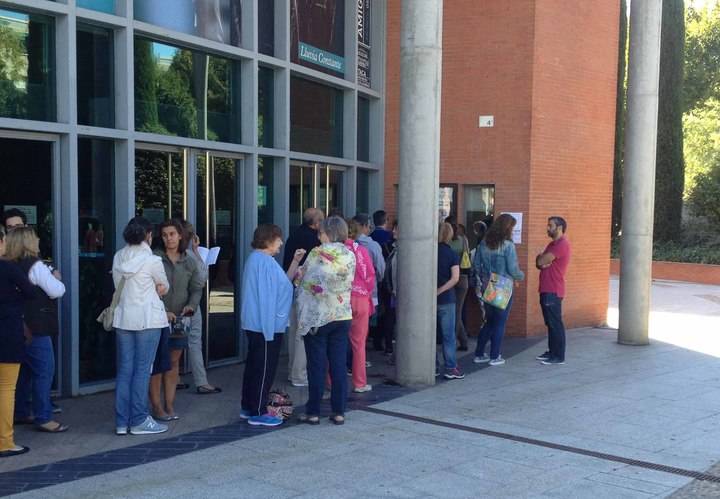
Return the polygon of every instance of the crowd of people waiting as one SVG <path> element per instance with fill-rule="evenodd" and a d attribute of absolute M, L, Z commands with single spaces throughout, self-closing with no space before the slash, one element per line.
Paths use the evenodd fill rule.
<path fill-rule="evenodd" d="M 282 415 L 268 412 L 270 391 L 276 375 L 284 334 L 289 335 L 289 381 L 295 386 L 308 388 L 308 400 L 299 422 L 319 425 L 321 399 L 330 398 L 332 424 L 344 424 L 349 379 L 356 394 L 373 390 L 367 381 L 366 344 L 370 336 L 374 349 L 383 351 L 394 361 L 395 308 L 397 303 L 398 229 L 381 209 L 371 217 L 360 213 L 348 221 L 335 214 L 326 218 L 321 210 L 311 207 L 303 213 L 303 223 L 287 240 L 281 266 L 277 258 L 285 241 L 280 227 L 264 223 L 255 229 L 249 255 L 242 272 L 241 326 L 247 336 L 247 358 L 243 380 L 240 417 L 257 426 L 277 426 L 283 422 Z M 156 228 L 144 217 L 134 217 L 122 231 L 126 245 L 115 254 L 111 271 L 116 293 L 109 311 L 116 335 L 117 369 L 115 400 L 116 435 L 161 433 L 168 430 L 167 423 L 179 419 L 174 408 L 181 354 L 186 348 L 199 394 L 219 393 L 221 389 L 208 383 L 201 351 L 202 314 L 197 313 L 209 272 L 198 252 L 199 241 L 190 223 L 172 218 Z M 50 394 L 54 372 L 54 355 L 51 336 L 58 333 L 55 301 L 66 292 L 59 272 L 40 260 L 38 238 L 20 211 L 4 214 L 0 237 L 0 412 L 0 457 L 22 454 L 30 449 L 13 443 L 13 424 L 28 423 L 45 432 L 65 432 L 68 426 L 54 420 Z M 490 224 L 479 220 L 472 225 L 478 244 L 471 250 L 464 226 L 451 218 L 440 223 L 438 230 L 436 375 L 451 380 L 466 377 L 458 366 L 456 350 L 468 350 L 468 335 L 464 321 L 466 296 L 475 291 L 480 301 L 483 326 L 479 333 L 474 362 L 502 366 L 502 341 L 512 302 L 512 287 L 524 279 L 512 237 L 516 221 L 510 214 L 502 214 Z M 568 224 L 560 217 L 550 217 L 547 230 L 553 242 L 537 256 L 542 311 L 549 331 L 548 351 L 537 358 L 548 364 L 564 364 L 564 329 L 560 310 L 564 289 L 564 275 L 569 259 L 569 245 L 563 236 Z M 510 290 L 501 306 L 487 298 L 487 289 L 502 283 Z M 156 229 L 160 240 L 153 251 L 153 235 Z"/>

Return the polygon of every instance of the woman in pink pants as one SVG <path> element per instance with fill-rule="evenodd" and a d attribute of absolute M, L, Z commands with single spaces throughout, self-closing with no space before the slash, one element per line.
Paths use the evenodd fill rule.
<path fill-rule="evenodd" d="M 349 233 L 349 238 L 345 243 L 346 247 L 352 251 L 356 258 L 356 263 L 354 279 L 352 285 L 351 299 L 352 319 L 349 337 L 352 350 L 352 374 L 353 392 L 360 393 L 372 391 L 372 386 L 367 384 L 366 365 L 366 343 L 369 327 L 369 319 L 374 312 L 374 306 L 372 300 L 372 293 L 375 286 L 375 272 L 370 255 L 366 249 L 355 241 L 360 233 L 360 225 L 351 219 L 348 223 Z"/>

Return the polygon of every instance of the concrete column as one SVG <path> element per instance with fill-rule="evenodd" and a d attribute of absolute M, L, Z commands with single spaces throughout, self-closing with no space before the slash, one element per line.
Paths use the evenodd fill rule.
<path fill-rule="evenodd" d="M 398 215 L 399 221 L 397 340 L 397 381 L 403 385 L 434 385 L 436 322 L 436 306 L 437 230 L 438 216 L 437 203 L 439 179 L 442 37 L 443 0 L 403 0 L 401 34 L 400 170 Z"/>
<path fill-rule="evenodd" d="M 631 4 L 628 94 L 628 107 L 625 137 L 620 293 L 619 298 L 619 322 L 618 343 L 631 345 L 648 345 L 652 252 L 655 173 L 661 38 L 662 0 L 633 0 Z"/>

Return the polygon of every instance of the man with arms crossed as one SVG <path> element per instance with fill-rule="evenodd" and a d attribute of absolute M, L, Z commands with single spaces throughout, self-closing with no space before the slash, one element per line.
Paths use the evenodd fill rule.
<path fill-rule="evenodd" d="M 565 275 L 570 259 L 571 252 L 570 245 L 565 235 L 567 228 L 567 223 L 562 217 L 553 216 L 548 219 L 547 234 L 552 239 L 543 252 L 536 256 L 536 266 L 540 271 L 539 288 L 541 309 L 545 323 L 548 329 L 548 351 L 537 357 L 544 365 L 559 365 L 565 363 L 565 330 L 562 318 L 562 301 L 565 295 Z"/>

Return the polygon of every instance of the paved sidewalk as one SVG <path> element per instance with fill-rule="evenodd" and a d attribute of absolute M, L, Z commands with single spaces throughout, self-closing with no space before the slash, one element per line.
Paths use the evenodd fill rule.
<path fill-rule="evenodd" d="M 542 366 L 533 358 L 544 350 L 544 342 L 517 342 L 506 366 L 480 369 L 465 378 L 380 402 L 380 390 L 364 401 L 358 397 L 345 426 L 334 426 L 325 421 L 319 426 L 290 425 L 280 430 L 255 432 L 247 439 L 247 425 L 228 425 L 222 432 L 237 432 L 238 440 L 178 456 L 29 492 L 16 496 L 29 498 L 136 497 L 160 498 L 221 497 L 570 497 L 717 497 L 717 483 L 694 480 L 683 472 L 710 472 L 720 477 L 720 430 L 720 361 L 714 348 L 720 328 L 720 288 L 672 283 L 654 284 L 653 339 L 649 347 L 626 347 L 616 344 L 616 332 L 607 328 L 570 331 L 566 366 Z M 201 410 L 200 395 L 182 395 L 188 415 Z M 225 419 L 232 418 L 237 408 L 236 388 L 227 392 Z M 206 427 L 221 416 L 207 412 Z M 29 456 L 46 452 L 38 442 Z M 131 440 L 111 437 L 107 443 Z M 693 323 L 692 332 L 679 326 Z M 661 470 L 649 469 L 648 464 L 660 465 Z M 228 379 L 238 371 L 229 368 Z"/>

